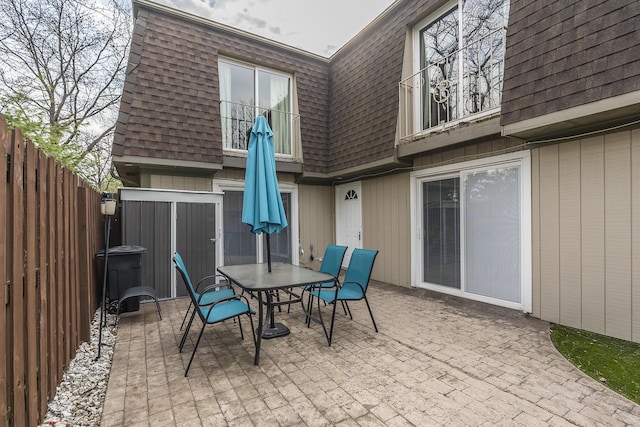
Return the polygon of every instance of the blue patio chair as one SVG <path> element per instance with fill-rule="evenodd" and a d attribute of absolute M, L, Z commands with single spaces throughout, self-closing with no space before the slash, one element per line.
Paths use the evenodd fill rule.
<path fill-rule="evenodd" d="M 230 295 L 220 297 L 219 291 L 216 291 L 214 285 L 208 287 L 197 293 L 193 287 L 182 258 L 176 253 L 173 259 L 174 263 L 184 282 L 194 308 L 193 313 L 186 327 L 179 346 L 180 353 L 182 351 L 189 331 L 196 314 L 202 322 L 202 326 L 185 372 L 185 377 L 187 376 L 198 346 L 206 326 L 215 324 L 228 319 L 237 318 L 240 330 L 241 339 L 245 338 L 242 330 L 241 315 L 246 314 L 249 318 L 251 326 L 254 343 L 255 343 L 255 331 L 252 318 L 253 312 L 246 297 L 233 293 Z M 206 295 L 212 292 L 216 293 L 213 301 L 206 301 L 210 297 Z"/>
<path fill-rule="evenodd" d="M 358 301 L 364 299 L 368 309 L 375 331 L 378 331 L 366 294 L 375 259 L 378 253 L 378 250 L 370 250 L 355 248 L 352 254 L 349 265 L 342 283 L 337 283 L 330 288 L 325 285 L 314 287 L 310 292 L 311 295 L 329 304 L 333 304 L 332 316 L 330 330 L 328 334 L 322 318 L 321 309 L 321 304 L 318 304 L 318 311 L 319 321 L 322 325 L 326 337 L 330 347 L 332 340 L 337 303 L 337 301 L 344 302 L 350 318 L 353 319 L 348 304 L 349 301 Z M 309 319 L 312 313 L 309 311 Z"/>
<path fill-rule="evenodd" d="M 187 281 L 189 286 L 194 289 L 197 298 L 205 305 L 235 294 L 234 290 L 223 275 L 218 274 L 206 276 L 200 279 L 194 287 L 186 268 L 186 265 L 183 259 L 179 253 L 175 251 L 174 260 L 177 260 L 183 268 L 185 275 L 182 277 Z M 180 329 L 181 331 L 183 328 L 187 317 L 193 306 L 193 303 L 190 299 L 190 302 L 183 318 Z M 208 283 L 211 285 L 204 287 L 202 291 L 200 288 Z M 195 312 L 193 314 L 195 317 Z"/>
<path fill-rule="evenodd" d="M 347 248 L 347 246 L 328 244 L 325 250 L 319 270 L 321 272 L 330 274 L 337 279 L 340 273 L 342 264 Z M 309 291 L 312 288 L 330 288 L 334 286 L 336 282 L 331 282 L 321 283 L 311 286 L 305 286 L 301 288 L 302 293 L 301 298 L 301 302 L 304 311 L 304 306 L 302 303 L 302 298 L 305 291 Z M 309 292 L 307 313 L 311 313 L 313 302 L 313 296 Z M 309 316 L 307 316 L 307 326 L 310 322 Z"/>
<path fill-rule="evenodd" d="M 336 278 L 338 277 L 341 269 L 342 262 L 348 246 L 344 246 L 329 244 L 326 248 L 319 271 L 321 272 L 330 274 Z M 299 299 L 303 310 L 308 313 L 311 309 L 311 305 L 306 311 L 303 302 L 304 292 L 309 290 L 313 287 L 308 285 L 306 286 L 301 286 L 300 291 L 301 293 Z M 314 287 L 332 287 L 335 283 L 333 282 L 322 283 L 314 285 Z M 290 297 L 288 301 L 291 301 L 293 295 L 297 295 L 289 290 L 288 292 Z M 309 295 L 308 302 L 311 303 L 311 295 Z M 307 325 L 309 322 L 308 317 L 307 319 Z M 288 313 L 290 310 L 290 304 L 289 306 Z M 293 302 L 299 302 L 297 300 Z"/>

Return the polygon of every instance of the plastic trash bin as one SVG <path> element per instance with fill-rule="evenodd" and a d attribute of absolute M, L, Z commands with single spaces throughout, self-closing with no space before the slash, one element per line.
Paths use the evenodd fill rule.
<path fill-rule="evenodd" d="M 147 249 L 140 246 L 124 245 L 112 247 L 108 249 L 107 278 L 107 309 L 109 313 L 116 314 L 118 310 L 118 302 L 128 289 L 141 286 L 141 280 L 142 255 Z M 135 297 L 127 299 L 121 303 L 120 312 L 139 311 L 139 297 Z M 96 254 L 97 259 L 104 261 L 104 248 Z M 100 274 L 104 274 L 103 268 Z"/>

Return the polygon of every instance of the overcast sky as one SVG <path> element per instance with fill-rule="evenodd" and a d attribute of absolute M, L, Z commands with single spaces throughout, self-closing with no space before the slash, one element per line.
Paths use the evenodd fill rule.
<path fill-rule="evenodd" d="M 327 57 L 335 52 L 389 6 L 395 0 L 154 0 L 168 6 L 288 44 Z"/>

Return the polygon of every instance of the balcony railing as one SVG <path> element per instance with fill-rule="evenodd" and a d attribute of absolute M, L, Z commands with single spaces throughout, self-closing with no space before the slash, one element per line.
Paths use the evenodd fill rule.
<path fill-rule="evenodd" d="M 224 150 L 232 150 L 247 151 L 251 130 L 257 115 L 263 115 L 267 118 L 274 135 L 274 147 L 276 155 L 297 158 L 300 148 L 300 115 L 285 111 L 226 101 L 220 101 L 220 112 Z"/>
<path fill-rule="evenodd" d="M 449 55 L 436 63 L 432 63 L 399 83 L 399 137 L 402 142 L 413 140 L 417 136 L 454 126 L 463 120 L 475 118 L 499 112 L 504 70 L 504 52 L 506 28 L 501 28 Z"/>

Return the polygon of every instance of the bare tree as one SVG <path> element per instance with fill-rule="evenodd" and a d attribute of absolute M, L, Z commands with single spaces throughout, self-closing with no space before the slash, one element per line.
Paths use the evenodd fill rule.
<path fill-rule="evenodd" d="M 111 141 L 115 124 L 115 112 L 119 105 L 131 31 L 131 15 L 127 0 L 0 0 L 0 97 L 4 113 L 26 127 L 35 129 L 33 135 L 27 134 L 47 152 L 64 160 L 67 165 L 85 174 L 96 172 L 84 170 L 89 153 L 93 164 L 97 152 L 104 151 L 105 142 Z M 99 183 L 103 177 L 94 177 L 93 181 Z"/>

